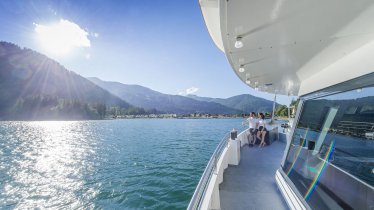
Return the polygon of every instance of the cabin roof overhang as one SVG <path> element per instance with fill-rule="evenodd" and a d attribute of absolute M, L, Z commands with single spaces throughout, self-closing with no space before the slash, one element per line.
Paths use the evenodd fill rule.
<path fill-rule="evenodd" d="M 209 32 L 214 42 L 226 55 L 234 71 L 241 80 L 251 87 L 266 92 L 287 95 L 303 95 L 373 72 L 374 66 L 374 1 L 368 0 L 358 0 L 354 1 L 344 0 L 317 0 L 311 1 L 289 0 L 271 0 L 267 1 L 259 0 L 199 0 L 201 9 Z M 235 43 L 239 37 L 243 44 L 243 48 L 236 48 Z"/>

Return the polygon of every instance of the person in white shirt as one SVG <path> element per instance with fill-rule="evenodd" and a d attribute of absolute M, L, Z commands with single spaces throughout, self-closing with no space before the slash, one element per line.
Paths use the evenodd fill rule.
<path fill-rule="evenodd" d="M 259 129 L 258 127 L 257 138 L 262 140 L 261 141 L 261 142 L 259 146 L 260 147 L 262 147 L 266 145 L 265 138 L 267 130 L 266 129 L 266 125 L 264 117 L 264 114 L 263 113 L 259 113 L 259 118 L 258 123 Z M 260 137 L 261 135 L 261 138 Z"/>
<path fill-rule="evenodd" d="M 249 123 L 249 131 L 248 140 L 249 146 L 254 145 L 256 142 L 256 134 L 258 123 L 257 121 L 255 112 L 251 112 L 250 115 L 251 116 L 247 119 Z"/>

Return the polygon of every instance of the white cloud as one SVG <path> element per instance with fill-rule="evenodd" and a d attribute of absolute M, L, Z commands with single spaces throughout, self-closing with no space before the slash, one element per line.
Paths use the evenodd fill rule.
<path fill-rule="evenodd" d="M 96 38 L 100 37 L 99 36 L 99 33 L 93 32 L 95 33 L 91 33 L 92 36 Z"/>
<path fill-rule="evenodd" d="M 74 48 L 85 47 L 90 47 L 91 43 L 87 36 L 90 34 L 75 23 L 64 19 L 60 19 L 58 23 L 50 25 L 45 25 L 34 23 L 35 27 L 35 32 L 36 32 L 41 43 L 48 51 L 59 54 L 65 53 L 69 51 Z"/>
<path fill-rule="evenodd" d="M 48 11 L 55 15 L 57 15 L 57 11 L 52 8 L 53 7 L 48 7 Z"/>
<path fill-rule="evenodd" d="M 190 87 L 192 88 L 188 88 L 186 91 L 187 94 L 191 94 L 195 93 L 200 89 L 196 87 Z"/>
<path fill-rule="evenodd" d="M 193 94 L 199 91 L 199 88 L 195 87 L 191 87 L 189 88 L 185 89 L 187 90 L 180 91 L 179 90 L 178 95 L 186 95 Z"/>

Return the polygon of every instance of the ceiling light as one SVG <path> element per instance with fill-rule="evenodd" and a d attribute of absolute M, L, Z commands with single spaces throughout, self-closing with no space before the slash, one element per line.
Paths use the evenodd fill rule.
<path fill-rule="evenodd" d="M 240 68 L 237 70 L 242 73 L 245 71 L 244 66 L 245 65 L 240 65 Z"/>
<path fill-rule="evenodd" d="M 252 82 L 248 79 L 247 78 L 246 82 L 248 85 Z"/>
<path fill-rule="evenodd" d="M 258 82 L 256 80 L 255 85 L 255 91 L 258 91 L 259 89 Z"/>
<path fill-rule="evenodd" d="M 235 48 L 239 48 L 238 49 L 243 47 L 244 45 L 242 41 L 242 37 L 237 37 L 236 40 L 235 44 Z"/>

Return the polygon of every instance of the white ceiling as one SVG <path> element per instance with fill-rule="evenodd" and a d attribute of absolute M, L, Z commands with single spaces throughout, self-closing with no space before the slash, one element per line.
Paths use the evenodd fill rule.
<path fill-rule="evenodd" d="M 224 50 L 234 71 L 244 82 L 249 80 L 251 87 L 267 92 L 288 95 L 301 95 L 343 81 L 362 74 L 373 72 L 374 63 L 363 67 L 355 73 L 350 73 L 356 69 L 343 69 L 336 71 L 331 76 L 325 71 L 332 65 L 347 59 L 354 52 L 369 45 L 374 39 L 374 1 L 370 0 L 227 0 L 199 0 L 203 13 L 206 8 L 215 8 L 216 13 L 204 16 L 209 31 L 218 47 Z M 305 80 L 313 84 L 312 78 L 322 72 L 334 78 L 315 77 L 324 80 L 320 85 L 305 86 L 299 91 Z M 244 44 L 244 48 L 236 49 L 234 45 L 237 36 L 241 36 Z M 244 64 L 245 72 L 241 73 L 237 69 Z M 215 30 L 209 30 L 214 21 Z M 354 62 L 365 62 L 359 60 L 356 55 Z M 344 77 L 338 73 L 349 73 Z M 372 48 L 374 54 L 374 44 Z"/>

